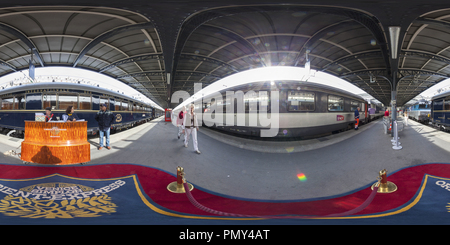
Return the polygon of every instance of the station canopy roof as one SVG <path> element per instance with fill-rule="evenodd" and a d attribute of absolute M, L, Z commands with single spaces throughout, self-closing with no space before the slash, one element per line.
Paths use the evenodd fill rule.
<path fill-rule="evenodd" d="M 253 68 L 275 66 L 304 66 L 308 59 L 313 69 L 340 77 L 362 89 L 387 106 L 391 100 L 391 90 L 397 90 L 397 105 L 401 106 L 428 88 L 450 77 L 450 3 L 435 0 L 389 1 L 324 1 L 287 1 L 282 4 L 262 0 L 257 3 L 248 0 L 210 1 L 193 1 L 176 0 L 167 2 L 141 1 L 72 1 L 56 7 L 53 2 L 45 0 L 38 3 L 27 0 L 19 0 L 0 6 L 0 76 L 19 70 L 28 69 L 31 56 L 35 67 L 64 66 L 84 68 L 108 75 L 136 89 L 161 106 L 166 107 L 172 93 L 180 89 L 194 94 L 194 83 L 201 82 L 204 87 L 224 77 Z M 400 30 L 397 57 L 393 59 L 389 26 L 399 26 Z M 395 75 L 397 87 L 392 80 Z"/>

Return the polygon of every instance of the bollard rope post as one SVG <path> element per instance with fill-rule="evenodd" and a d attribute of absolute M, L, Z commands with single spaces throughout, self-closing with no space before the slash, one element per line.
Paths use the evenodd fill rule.
<path fill-rule="evenodd" d="M 392 144 L 395 146 L 391 147 L 395 150 L 399 150 L 402 149 L 402 146 L 400 146 L 400 142 L 398 140 L 398 126 L 397 121 L 394 121 L 394 134 L 395 142 Z"/>
<path fill-rule="evenodd" d="M 185 193 L 186 191 L 186 190 L 183 184 L 184 169 L 182 167 L 178 166 L 177 169 L 177 181 L 170 183 L 167 187 L 168 190 L 173 193 Z M 188 189 L 191 190 L 194 188 L 192 184 L 188 183 Z"/>
<path fill-rule="evenodd" d="M 387 181 L 387 171 L 388 170 L 384 169 L 379 172 L 379 178 L 378 176 L 379 182 L 373 184 L 371 188 L 374 189 L 377 184 L 379 185 L 379 187 L 377 191 L 379 193 L 391 193 L 397 191 L 398 188 L 397 187 L 393 182 Z"/>

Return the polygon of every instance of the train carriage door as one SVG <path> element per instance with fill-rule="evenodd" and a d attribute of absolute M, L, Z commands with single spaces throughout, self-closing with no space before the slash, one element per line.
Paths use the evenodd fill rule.
<path fill-rule="evenodd" d="M 431 120 L 433 124 L 434 122 L 434 101 L 431 101 L 431 106 L 430 111 L 431 109 L 430 115 L 431 113 Z"/>
<path fill-rule="evenodd" d="M 362 106 L 365 108 L 363 109 L 365 113 L 363 114 L 365 115 L 364 122 L 367 123 L 368 121 L 368 103 L 367 102 L 363 103 L 362 102 Z"/>

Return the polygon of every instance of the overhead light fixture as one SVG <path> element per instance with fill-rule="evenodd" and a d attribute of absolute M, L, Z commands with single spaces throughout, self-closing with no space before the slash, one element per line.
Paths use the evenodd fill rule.
<path fill-rule="evenodd" d="M 170 84 L 170 73 L 167 73 L 167 84 Z"/>
<path fill-rule="evenodd" d="M 370 74 L 370 83 L 375 83 L 376 81 L 376 77 L 372 74 Z"/>
<path fill-rule="evenodd" d="M 389 28 L 390 37 L 391 49 L 391 55 L 392 59 L 397 59 L 398 45 L 399 41 L 400 27 L 396 26 L 392 26 L 390 27 Z"/>

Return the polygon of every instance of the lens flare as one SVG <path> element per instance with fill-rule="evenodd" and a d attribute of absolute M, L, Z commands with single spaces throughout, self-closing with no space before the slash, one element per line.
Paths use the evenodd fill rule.
<path fill-rule="evenodd" d="M 288 153 L 292 153 L 294 151 L 294 147 L 287 147 L 286 150 Z"/>
<path fill-rule="evenodd" d="M 305 175 L 306 174 L 300 173 L 298 174 L 297 175 L 298 179 L 302 182 L 305 182 L 307 179 Z"/>

